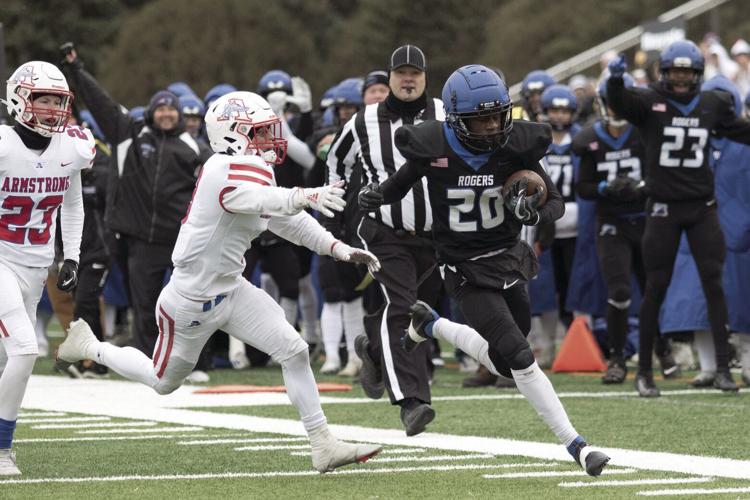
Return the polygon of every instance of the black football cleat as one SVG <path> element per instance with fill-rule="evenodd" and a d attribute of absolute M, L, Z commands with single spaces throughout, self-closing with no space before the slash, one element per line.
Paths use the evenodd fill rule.
<path fill-rule="evenodd" d="M 380 368 L 371 357 L 368 350 L 369 344 L 368 338 L 364 335 L 359 335 L 355 340 L 355 352 L 362 361 L 362 366 L 359 375 L 360 383 L 366 395 L 372 399 L 379 399 L 383 396 L 385 389 Z"/>
<path fill-rule="evenodd" d="M 735 392 L 739 391 L 739 388 L 733 379 L 729 371 L 717 371 L 716 376 L 713 382 L 713 387 L 720 390 L 724 392 Z"/>
<path fill-rule="evenodd" d="M 623 359 L 612 359 L 609 363 L 606 373 L 602 378 L 602 383 L 606 385 L 613 384 L 622 384 L 626 378 L 627 372 L 627 368 Z"/>
<path fill-rule="evenodd" d="M 653 374 L 650 372 L 644 373 L 640 372 L 636 374 L 635 383 L 635 388 L 641 397 L 652 398 L 660 397 L 660 392 L 653 380 Z"/>
<path fill-rule="evenodd" d="M 577 463 L 585 470 L 588 475 L 595 477 L 601 475 L 604 468 L 610 460 L 610 457 L 601 451 L 593 450 L 589 448 L 589 452 L 585 454 L 585 463 L 581 464 L 581 451 L 589 447 L 586 442 L 580 435 L 566 448 Z"/>
<path fill-rule="evenodd" d="M 668 379 L 676 379 L 682 376 L 682 372 L 680 366 L 676 362 L 672 354 L 668 353 L 661 356 L 657 356 L 659 360 L 662 374 L 665 380 Z"/>
<path fill-rule="evenodd" d="M 411 320 L 407 330 L 401 338 L 401 342 L 403 349 L 407 352 L 413 352 L 419 344 L 432 337 L 428 332 L 428 326 L 440 317 L 429 305 L 422 301 L 418 301 L 410 307 Z"/>
<path fill-rule="evenodd" d="M 422 403 L 413 407 L 409 408 L 405 406 L 401 406 L 400 416 L 406 432 L 406 436 L 413 436 L 419 434 L 424 431 L 426 427 L 435 417 L 435 410 L 429 405 L 425 403 Z"/>

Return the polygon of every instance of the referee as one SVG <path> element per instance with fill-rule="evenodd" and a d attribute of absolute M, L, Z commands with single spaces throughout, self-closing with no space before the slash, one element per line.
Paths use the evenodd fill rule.
<path fill-rule="evenodd" d="M 361 335 L 356 342 L 357 353 L 363 362 L 360 380 L 365 393 L 371 398 L 379 399 L 387 387 L 392 404 L 401 406 L 400 415 L 408 436 L 419 434 L 436 415 L 430 405 L 429 368 L 430 349 L 427 342 L 410 354 L 401 348 L 400 339 L 410 322 L 409 308 L 418 298 L 434 306 L 441 291 L 441 279 L 436 270 L 434 249 L 430 238 L 432 219 L 425 179 L 413 187 L 400 203 L 384 206 L 364 217 L 358 228 L 358 234 L 364 246 L 381 260 L 382 268 L 375 275 L 384 297 L 385 305 L 378 329 L 367 329 L 367 337 Z M 327 161 L 329 185 L 343 178 L 349 182 L 354 164 L 361 160 L 364 179 L 361 185 L 384 181 L 406 162 L 393 141 L 396 130 L 404 124 L 417 124 L 430 119 L 444 120 L 443 102 L 426 96 L 426 60 L 423 51 L 413 45 L 403 45 L 393 52 L 388 65 L 390 93 L 384 102 L 369 105 L 355 114 L 338 133 L 329 151 Z"/>

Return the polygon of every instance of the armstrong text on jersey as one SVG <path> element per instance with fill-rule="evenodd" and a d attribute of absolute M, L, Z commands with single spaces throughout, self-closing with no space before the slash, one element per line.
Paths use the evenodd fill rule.
<path fill-rule="evenodd" d="M 58 177 L 5 177 L 2 182 L 2 187 L 0 190 L 5 193 L 38 193 L 61 192 L 67 191 L 70 186 L 70 178 L 67 176 L 62 176 Z"/>

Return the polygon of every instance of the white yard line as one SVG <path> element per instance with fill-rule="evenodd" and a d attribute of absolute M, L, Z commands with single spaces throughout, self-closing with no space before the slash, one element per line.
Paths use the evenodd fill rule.
<path fill-rule="evenodd" d="M 156 475 L 99 476 L 75 478 L 62 478 L 58 477 L 46 478 L 0 480 L 0 485 L 15 484 L 81 483 L 96 482 L 141 481 L 186 480 L 237 478 L 297 477 L 312 476 L 317 476 L 321 474 L 313 470 L 303 471 L 286 471 L 223 473 Z M 470 464 L 463 465 L 441 465 L 388 468 L 376 468 L 362 467 L 337 470 L 326 475 L 331 476 L 369 474 L 386 474 L 412 472 L 474 470 L 482 469 L 489 470 L 503 467 L 500 465 Z"/>
<path fill-rule="evenodd" d="M 61 417 L 66 416 L 66 413 L 60 412 L 20 412 L 17 417 L 19 419 L 29 418 L 44 417 Z"/>
<path fill-rule="evenodd" d="M 425 449 L 419 448 L 384 448 L 379 456 L 385 454 L 389 455 L 400 454 L 421 453 L 425 452 Z M 299 451 L 290 452 L 290 455 L 295 456 L 310 456 L 310 452 Z"/>
<path fill-rule="evenodd" d="M 596 480 L 588 482 L 584 481 L 570 482 L 562 482 L 558 484 L 559 487 L 568 488 L 593 487 L 627 486 L 648 485 L 684 484 L 689 483 L 703 483 L 715 481 L 713 477 L 684 477 L 682 478 L 648 479 L 626 480 Z"/>
<path fill-rule="evenodd" d="M 310 444 L 305 444 L 303 445 L 259 445 L 239 447 L 234 448 L 235 451 L 260 451 L 283 450 L 299 450 L 310 449 Z"/>
<path fill-rule="evenodd" d="M 487 479 L 503 479 L 526 478 L 558 477 L 579 476 L 588 476 L 585 471 L 579 470 L 581 471 L 546 471 L 524 472 L 517 472 L 497 474 L 484 474 L 483 477 Z M 603 471 L 602 475 L 629 474 L 637 472 L 635 469 L 614 469 L 608 468 Z"/>
<path fill-rule="evenodd" d="M 32 425 L 31 429 L 78 429 L 101 428 L 132 427 L 148 427 L 157 425 L 157 422 L 149 421 L 143 422 L 113 422 L 99 423 L 77 424 L 50 424 Z"/>
<path fill-rule="evenodd" d="M 94 417 L 73 417 L 51 418 L 41 418 L 35 419 L 25 418 L 16 420 L 18 425 L 22 424 L 31 425 L 29 424 L 56 423 L 84 422 L 107 421 L 111 420 L 111 417 L 101 416 L 96 416 Z"/>
<path fill-rule="evenodd" d="M 431 456 L 417 455 L 406 455 L 391 457 L 382 457 L 378 456 L 371 459 L 372 461 L 377 463 L 396 462 L 427 462 L 450 461 L 454 461 L 480 459 L 494 459 L 494 455 L 484 454 L 467 454 L 465 455 L 435 455 Z"/>
<path fill-rule="evenodd" d="M 247 438 L 225 439 L 192 440 L 188 441 L 180 441 L 175 444 L 182 445 L 204 445 L 227 444 L 254 443 L 279 442 L 291 442 L 308 441 L 308 438 L 304 437 L 297 438 Z"/>
<path fill-rule="evenodd" d="M 675 496 L 688 495 L 692 496 L 697 495 L 710 495 L 734 493 L 750 493 L 750 487 L 736 487 L 732 488 L 700 489 L 674 489 L 652 490 L 641 491 L 637 492 L 637 495 L 642 496 Z"/>
<path fill-rule="evenodd" d="M 46 376 L 31 376 L 23 405 L 25 409 L 101 415 L 138 420 L 151 420 L 165 423 L 305 437 L 306 433 L 299 420 L 256 417 L 247 415 L 220 413 L 172 407 L 177 400 L 183 407 L 208 406 L 205 395 L 192 395 L 192 388 L 183 386 L 175 392 L 175 399 L 159 396 L 147 386 L 123 381 L 89 380 L 73 381 L 62 377 Z M 535 459 L 564 461 L 573 464 L 572 460 L 563 446 L 552 442 L 554 438 L 550 435 L 549 442 L 522 441 L 509 439 L 432 433 L 428 432 L 412 437 L 406 437 L 402 429 L 385 429 L 348 425 L 331 425 L 331 431 L 339 438 L 352 441 L 363 441 L 399 447 L 416 446 L 422 448 L 492 454 L 496 456 L 522 456 Z M 646 470 L 741 479 L 750 479 L 750 460 L 746 460 L 613 448 L 599 448 L 612 457 L 610 465 Z M 245 402 L 255 400 L 249 395 L 243 395 Z M 701 391 L 670 391 L 695 394 Z M 591 397 L 591 393 L 578 393 Z"/>
<path fill-rule="evenodd" d="M 123 434 L 127 433 L 140 434 L 158 433 L 177 432 L 196 432 L 206 430 L 202 427 L 192 426 L 187 426 L 183 427 L 164 427 L 148 429 L 119 428 L 113 429 L 91 430 L 83 430 L 75 432 L 78 434 Z"/>
<path fill-rule="evenodd" d="M 138 440 L 149 440 L 182 439 L 186 436 L 182 435 L 144 435 L 142 436 L 118 436 L 84 437 L 83 436 L 70 438 L 40 438 L 14 439 L 12 444 L 31 444 L 42 443 L 65 442 L 78 442 L 101 441 L 115 441 Z M 202 435 L 194 435 L 190 437 L 204 437 L 206 438 L 216 436 L 216 434 L 204 434 Z M 222 436 L 243 436 L 247 434 L 222 434 Z"/>

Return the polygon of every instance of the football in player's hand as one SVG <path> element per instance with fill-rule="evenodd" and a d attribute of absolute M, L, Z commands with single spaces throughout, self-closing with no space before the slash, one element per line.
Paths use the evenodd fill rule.
<path fill-rule="evenodd" d="M 532 170 L 525 170 L 527 169 L 514 172 L 505 182 L 502 189 L 503 198 L 506 199 L 511 196 L 510 191 L 513 186 L 523 179 L 526 179 L 526 195 L 531 196 L 537 192 L 537 188 L 541 187 L 543 190 L 539 201 L 536 205 L 537 208 L 541 207 L 546 203 L 547 197 L 547 190 L 544 181 L 541 176 Z"/>

